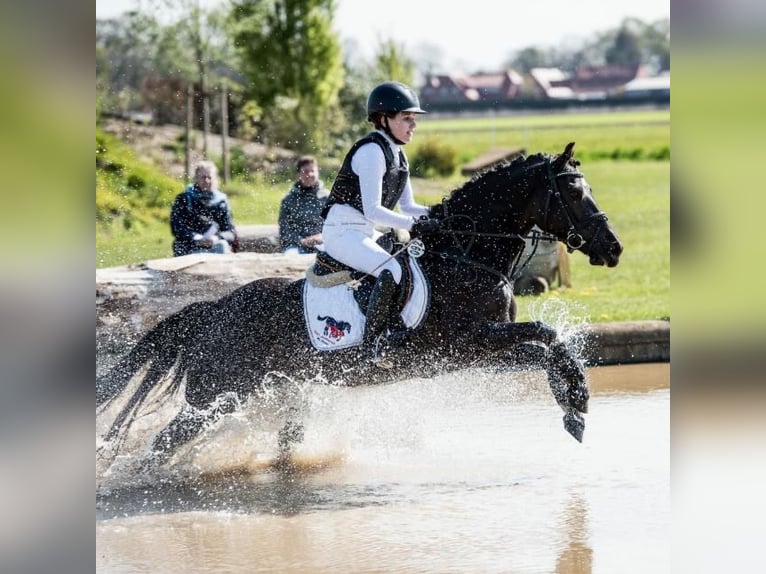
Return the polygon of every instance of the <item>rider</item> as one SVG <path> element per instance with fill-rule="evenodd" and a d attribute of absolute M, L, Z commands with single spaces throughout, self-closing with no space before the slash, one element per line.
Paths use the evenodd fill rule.
<path fill-rule="evenodd" d="M 373 360 L 377 360 L 376 341 L 386 326 L 390 306 L 395 296 L 402 277 L 402 270 L 398 262 L 374 240 L 381 234 L 375 229 L 376 225 L 404 229 L 415 234 L 432 233 L 439 229 L 439 221 L 427 217 L 427 208 L 415 202 L 409 174 L 408 162 L 402 147 L 412 139 L 416 125 L 416 116 L 427 112 L 421 108 L 418 97 L 410 87 L 398 82 L 388 81 L 374 87 L 367 99 L 368 120 L 376 128 L 356 142 L 347 154 L 338 173 L 322 214 L 325 219 L 322 232 L 325 252 L 342 263 L 376 277 L 376 283 L 371 293 L 367 310 L 364 344 L 373 354 Z M 398 206 L 401 213 L 393 211 Z"/>

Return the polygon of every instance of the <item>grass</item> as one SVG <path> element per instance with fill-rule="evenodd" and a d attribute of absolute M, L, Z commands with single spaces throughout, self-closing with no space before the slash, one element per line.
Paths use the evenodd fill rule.
<path fill-rule="evenodd" d="M 572 288 L 562 290 L 556 289 L 539 297 L 520 297 L 519 315 L 521 319 L 536 318 L 548 308 L 558 309 L 551 301 L 564 301 L 571 317 L 596 322 L 604 322 L 628 320 L 670 319 L 670 251 L 669 184 L 670 166 L 668 162 L 599 162 L 582 166 L 600 206 L 609 216 L 609 221 L 619 234 L 624 246 L 624 253 L 618 266 L 614 268 L 591 266 L 585 256 L 577 252 L 570 255 Z"/>
<path fill-rule="evenodd" d="M 457 148 L 460 161 L 464 163 L 492 149 L 509 148 L 523 148 L 529 153 L 540 152 L 559 153 L 569 141 L 576 141 L 576 154 L 581 160 L 602 159 L 634 154 L 635 160 L 655 154 L 669 154 L 670 138 L 670 110 L 644 110 L 640 111 L 606 113 L 600 112 L 536 116 L 508 115 L 491 117 L 448 119 L 424 119 L 419 122 L 415 138 L 412 144 L 413 153 L 423 142 L 434 139 Z"/>
<path fill-rule="evenodd" d="M 429 137 L 444 137 L 469 160 L 492 148 L 523 145 L 529 153 L 538 151 L 559 152 L 568 141 L 577 141 L 576 154 L 583 162 L 582 169 L 593 188 L 597 200 L 624 242 L 625 250 L 620 264 L 616 268 L 592 267 L 581 253 L 570 254 L 572 288 L 555 289 L 541 297 L 519 297 L 519 319 L 541 318 L 554 324 L 558 315 L 566 312 L 564 319 L 600 322 L 629 320 L 668 319 L 670 315 L 670 243 L 669 214 L 670 163 L 666 160 L 614 161 L 598 155 L 616 147 L 649 150 L 669 145 L 669 113 L 665 111 L 630 112 L 457 119 L 430 118 L 420 122 L 416 142 Z M 171 199 L 183 189 L 179 181 L 161 176 L 153 177 L 149 166 L 141 165 L 114 141 L 108 145 L 126 167 L 125 172 L 104 174 L 97 168 L 97 188 L 109 193 L 97 194 L 97 202 L 113 220 L 108 226 L 102 220 L 96 227 L 97 267 L 109 267 L 171 256 L 171 242 L 168 219 Z M 224 188 L 230 197 L 235 220 L 238 224 L 276 223 L 279 202 L 291 184 L 286 176 L 269 182 L 257 175 L 251 182 L 234 182 Z M 415 179 L 413 183 L 417 199 L 424 204 L 437 203 L 442 196 L 465 181 L 466 177 L 457 174 L 443 179 Z M 146 184 L 141 191 L 150 201 L 149 210 L 125 217 L 125 205 L 136 206 L 135 191 L 124 183 L 128 171 L 139 173 Z M 322 175 L 328 179 L 334 175 L 330 169 L 324 169 Z"/>

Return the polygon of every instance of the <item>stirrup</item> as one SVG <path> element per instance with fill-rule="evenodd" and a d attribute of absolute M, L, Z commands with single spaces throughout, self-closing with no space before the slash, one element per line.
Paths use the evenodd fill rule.
<path fill-rule="evenodd" d="M 379 368 L 388 370 L 394 367 L 394 363 L 388 356 L 388 351 L 390 350 L 390 346 L 386 338 L 385 334 L 380 334 L 375 339 L 372 346 L 372 355 L 370 362 L 374 365 Z"/>

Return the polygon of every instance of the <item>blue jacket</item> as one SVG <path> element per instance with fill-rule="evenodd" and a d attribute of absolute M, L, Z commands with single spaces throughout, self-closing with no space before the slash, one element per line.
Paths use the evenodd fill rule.
<path fill-rule="evenodd" d="M 192 184 L 176 197 L 171 208 L 170 227 L 174 237 L 173 248 L 174 256 L 178 256 L 201 251 L 206 251 L 194 239 L 195 234 L 204 235 L 214 222 L 218 227 L 217 236 L 231 243 L 236 240 L 236 231 L 226 194 L 218 190 L 204 192 Z"/>

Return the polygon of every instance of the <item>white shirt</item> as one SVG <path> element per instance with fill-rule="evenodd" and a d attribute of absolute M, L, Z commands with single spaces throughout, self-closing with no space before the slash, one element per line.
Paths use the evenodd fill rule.
<path fill-rule="evenodd" d="M 411 230 L 413 219 L 427 213 L 427 208 L 415 202 L 409 175 L 398 204 L 401 214 L 386 208 L 381 204 L 383 177 L 386 171 L 386 163 L 383 151 L 378 144 L 371 142 L 359 148 L 351 159 L 351 169 L 359 178 L 364 218 L 376 225 Z M 401 146 L 392 141 L 390 137 L 382 131 L 378 130 L 388 143 L 393 153 L 394 163 L 398 166 Z"/>

